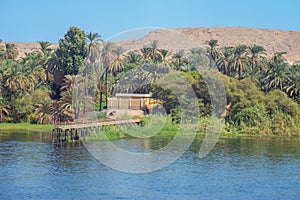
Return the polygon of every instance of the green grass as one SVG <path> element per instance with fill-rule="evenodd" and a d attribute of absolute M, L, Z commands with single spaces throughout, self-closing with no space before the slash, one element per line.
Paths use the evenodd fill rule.
<path fill-rule="evenodd" d="M 39 124 L 21 123 L 0 123 L 0 131 L 28 131 L 45 132 L 51 132 L 54 127 L 54 125 L 48 124 Z"/>
<path fill-rule="evenodd" d="M 180 125 L 171 122 L 171 120 L 169 117 L 165 118 L 165 116 L 159 116 L 156 115 L 144 117 L 141 121 L 141 126 L 137 125 L 133 125 L 111 126 L 103 127 L 102 131 L 99 133 L 92 134 L 85 139 L 90 140 L 99 140 L 110 139 L 108 140 L 121 139 L 139 138 L 156 137 L 174 137 L 178 132 Z M 227 131 L 225 131 L 218 136 L 221 138 L 246 137 L 283 137 L 290 136 L 290 134 L 265 134 L 257 132 L 258 133 L 250 133 L 240 132 L 236 130 L 229 130 L 229 132 L 227 128 Z M 209 125 L 210 119 L 208 118 L 202 118 L 199 123 L 199 128 L 196 136 L 206 137 L 206 130 Z M 165 125 L 163 127 L 159 127 L 161 123 Z M 158 127 L 158 131 L 154 130 Z M 188 130 L 185 134 L 189 134 Z M 105 133 L 106 138 L 104 136 Z"/>

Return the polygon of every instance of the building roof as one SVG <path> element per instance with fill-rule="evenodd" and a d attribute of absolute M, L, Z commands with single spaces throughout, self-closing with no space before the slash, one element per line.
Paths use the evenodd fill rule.
<path fill-rule="evenodd" d="M 150 98 L 151 96 L 151 94 L 141 94 L 127 93 L 116 93 L 115 97 L 116 95 L 116 97 L 120 97 L 135 98 Z"/>

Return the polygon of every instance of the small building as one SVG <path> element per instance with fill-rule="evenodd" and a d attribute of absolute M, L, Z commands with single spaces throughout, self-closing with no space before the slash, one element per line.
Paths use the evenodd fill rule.
<path fill-rule="evenodd" d="M 122 93 L 118 93 L 114 96 L 116 97 L 108 98 L 108 109 L 111 110 L 117 109 L 124 110 L 145 110 L 145 109 L 150 102 L 151 96 L 151 94 L 132 94 Z"/>

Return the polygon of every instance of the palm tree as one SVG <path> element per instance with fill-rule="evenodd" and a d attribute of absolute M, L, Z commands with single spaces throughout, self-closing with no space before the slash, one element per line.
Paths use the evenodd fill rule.
<path fill-rule="evenodd" d="M 126 62 L 129 63 L 135 63 L 140 62 L 142 57 L 140 57 L 142 56 L 134 52 L 130 51 L 127 55 L 126 58 Z"/>
<path fill-rule="evenodd" d="M 11 93 L 12 94 L 16 94 L 20 91 L 26 91 L 28 90 L 30 85 L 29 80 L 26 73 L 26 68 L 23 67 L 19 62 L 11 61 L 7 60 L 4 64 L 8 67 L 7 68 L 4 72 L 3 77 L 4 75 L 4 85 Z"/>
<path fill-rule="evenodd" d="M 5 59 L 16 59 L 18 55 L 18 52 L 16 48 L 15 44 L 9 43 L 5 43 L 5 50 L 6 48 L 5 53 Z"/>
<path fill-rule="evenodd" d="M 291 72 L 289 69 L 287 64 L 282 62 L 277 62 L 279 63 L 274 63 L 271 69 L 269 69 L 263 81 L 265 85 L 265 90 L 269 91 L 273 89 L 279 89 L 283 91 L 286 87 L 291 81 Z"/>
<path fill-rule="evenodd" d="M 230 75 L 230 63 L 233 56 L 233 47 L 224 47 L 222 50 L 221 56 L 220 57 L 217 61 L 216 64 L 219 71 L 226 75 Z"/>
<path fill-rule="evenodd" d="M 5 50 L 3 46 L 0 46 L 0 61 L 5 58 Z"/>
<path fill-rule="evenodd" d="M 262 82 L 263 74 L 262 72 L 266 70 L 267 64 L 266 60 L 264 56 L 265 54 L 266 56 L 266 51 L 262 46 L 256 45 L 251 45 L 247 48 L 249 48 L 249 53 L 248 51 L 249 59 L 249 67 L 246 71 L 246 77 L 249 77 L 258 84 L 261 84 Z"/>
<path fill-rule="evenodd" d="M 266 55 L 266 51 L 262 46 L 256 45 L 251 45 L 247 48 L 249 48 L 249 53 L 250 57 L 249 59 L 250 65 L 259 67 L 260 69 L 264 69 L 266 64 L 264 61 L 264 55 Z"/>
<path fill-rule="evenodd" d="M 103 66 L 105 70 L 105 86 L 106 102 L 106 106 L 108 103 L 108 74 L 110 70 L 111 63 L 113 59 L 114 44 L 110 42 L 104 42 L 103 45 L 101 52 L 101 55 L 100 55 Z"/>
<path fill-rule="evenodd" d="M 245 70 L 245 68 L 248 62 L 248 59 L 246 55 L 248 51 L 248 47 L 246 45 L 240 44 L 236 46 L 233 51 L 233 57 L 230 63 L 230 67 L 233 72 L 237 72 L 238 74 L 238 80 L 241 80 L 242 76 L 242 74 Z"/>
<path fill-rule="evenodd" d="M 288 52 L 275 52 L 272 56 L 270 60 L 270 63 L 271 65 L 275 63 L 282 63 L 286 62 L 286 59 L 282 56 Z"/>
<path fill-rule="evenodd" d="M 142 61 L 145 62 L 149 62 L 151 58 L 150 57 L 150 48 L 146 46 L 144 46 L 144 47 L 140 49 L 140 50 L 142 57 Z"/>
<path fill-rule="evenodd" d="M 36 120 L 38 124 L 48 124 L 52 123 L 52 119 L 53 115 L 51 105 L 51 100 L 49 97 L 41 102 L 35 105 L 35 112 L 34 112 L 36 116 L 35 117 Z"/>
<path fill-rule="evenodd" d="M 124 67 L 124 56 L 125 48 L 124 50 L 121 46 L 117 46 L 116 49 L 113 50 L 113 54 L 114 53 L 116 57 L 115 58 L 112 62 L 110 68 L 110 70 L 115 77 L 118 73 L 123 71 Z"/>
<path fill-rule="evenodd" d="M 64 77 L 64 81 L 61 87 L 61 100 L 60 98 L 61 109 L 66 116 L 71 117 L 71 116 L 75 118 L 75 119 L 79 118 L 81 109 L 81 107 L 85 105 L 86 95 L 85 97 L 84 88 L 84 83 L 82 77 L 79 75 L 67 75 Z"/>
<path fill-rule="evenodd" d="M 172 56 L 171 52 L 167 50 L 163 49 L 160 49 L 162 50 L 158 50 L 160 51 L 161 59 L 161 64 L 166 66 L 167 67 L 172 68 L 173 66 L 172 61 L 171 63 Z"/>
<path fill-rule="evenodd" d="M 290 85 L 288 85 L 286 89 L 288 93 L 291 97 L 295 96 L 299 105 L 300 105 L 300 66 L 292 66 L 290 70 L 291 70 L 291 80 Z"/>
<path fill-rule="evenodd" d="M 172 60 L 173 58 L 173 63 L 175 67 L 175 68 L 179 70 L 181 67 L 182 66 L 186 65 L 187 63 L 188 65 L 188 61 L 184 58 L 184 54 L 185 54 L 184 50 L 181 50 L 179 51 L 173 55 Z"/>
<path fill-rule="evenodd" d="M 207 42 L 209 46 L 207 49 L 207 53 L 210 61 L 210 66 L 212 69 L 215 65 L 215 64 L 220 57 L 221 53 L 220 55 L 219 49 L 217 49 L 218 44 L 218 40 L 211 39 L 211 40 Z"/>
<path fill-rule="evenodd" d="M 160 61 L 162 57 L 161 53 L 158 48 L 158 41 L 156 40 L 152 40 L 154 41 L 151 41 L 149 49 L 149 55 L 150 59 L 154 62 L 156 62 Z"/>
<path fill-rule="evenodd" d="M 50 55 L 48 54 L 52 51 L 51 47 L 50 49 L 51 43 L 47 41 L 40 41 L 38 42 L 40 46 L 40 49 L 43 55 Z"/>
<path fill-rule="evenodd" d="M 0 122 L 4 121 L 3 120 L 3 118 L 5 115 L 9 115 L 9 110 L 10 106 L 7 104 L 6 100 L 2 97 L 0 97 Z"/>
<path fill-rule="evenodd" d="M 97 47 L 99 43 L 99 41 L 103 41 L 100 39 L 101 37 L 102 36 L 97 33 L 94 33 L 90 32 L 86 34 L 87 40 L 88 40 L 87 55 L 88 55 L 91 62 L 94 63 L 96 59 L 97 55 L 97 50 L 95 50 L 99 47 Z"/>

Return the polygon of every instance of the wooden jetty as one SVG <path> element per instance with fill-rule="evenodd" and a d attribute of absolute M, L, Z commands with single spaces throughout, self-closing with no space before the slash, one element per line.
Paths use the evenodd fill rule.
<path fill-rule="evenodd" d="M 90 123 L 75 124 L 67 125 L 61 125 L 54 128 L 53 127 L 52 133 L 52 137 L 51 139 L 53 143 L 59 143 L 61 144 L 68 141 L 69 140 L 74 141 L 72 140 L 77 140 L 79 143 L 81 137 L 86 137 L 84 136 L 90 135 L 91 132 L 96 132 L 94 131 L 99 130 L 100 127 L 107 126 L 112 126 L 125 124 L 140 123 L 140 119 L 128 119 L 130 120 L 126 120 L 106 121 Z"/>

